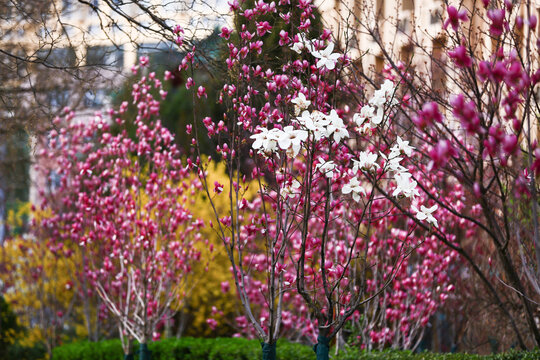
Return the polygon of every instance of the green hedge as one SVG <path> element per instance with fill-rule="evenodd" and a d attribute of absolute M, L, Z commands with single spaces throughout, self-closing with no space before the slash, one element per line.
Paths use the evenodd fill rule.
<path fill-rule="evenodd" d="M 428 352 L 418 353 L 415 354 L 409 351 L 395 351 L 395 350 L 380 352 L 367 352 L 355 349 L 350 349 L 345 353 L 343 353 L 333 359 L 342 360 L 540 360 L 540 350 L 537 349 L 531 352 L 523 352 L 513 351 L 504 353 L 480 356 L 480 355 L 461 353 L 432 353 Z"/>
<path fill-rule="evenodd" d="M 191 338 L 187 337 L 179 339 L 172 338 L 148 344 L 149 349 L 152 353 L 152 360 L 246 360 L 259 359 L 261 355 L 261 346 L 258 341 L 239 338 L 217 338 L 213 339 L 201 338 Z M 86 341 L 68 344 L 53 349 L 53 360 L 121 360 L 123 356 L 120 340 L 108 340 L 95 343 Z M 277 346 L 277 359 L 286 360 L 292 359 L 297 360 L 310 359 L 315 355 L 310 347 L 280 340 Z"/>
<path fill-rule="evenodd" d="M 149 344 L 149 349 L 152 353 L 152 360 L 261 360 L 261 347 L 259 341 L 236 338 L 217 338 L 213 339 L 199 338 L 183 338 L 179 339 L 171 338 Z M 448 354 L 424 353 L 416 354 L 406 351 L 367 352 L 356 349 L 349 349 L 349 351 L 340 354 L 333 360 L 536 360 L 540 359 L 540 349 L 532 352 L 513 352 L 484 356 L 465 354 Z M 120 340 L 108 340 L 97 343 L 85 342 L 72 343 L 58 347 L 53 351 L 53 360 L 121 360 L 123 356 Z M 315 355 L 311 347 L 280 340 L 277 345 L 277 359 L 282 360 L 315 360 Z"/>

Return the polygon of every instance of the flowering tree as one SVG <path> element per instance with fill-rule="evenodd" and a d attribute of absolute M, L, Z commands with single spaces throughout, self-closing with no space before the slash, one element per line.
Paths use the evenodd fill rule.
<path fill-rule="evenodd" d="M 206 163 L 199 158 L 191 164 L 197 170 L 209 198 L 228 196 L 231 206 L 224 214 L 214 207 L 216 222 L 213 226 L 225 245 L 231 264 L 236 286 L 245 314 L 239 321 L 244 328 L 251 324 L 253 333 L 263 340 L 263 358 L 275 358 L 275 340 L 284 332 L 291 330 L 294 319 L 302 319 L 306 326 L 299 335 L 317 339 L 316 352 L 319 359 L 328 359 L 329 342 L 352 316 L 359 317 L 359 310 L 372 300 L 380 296 L 398 274 L 405 278 L 402 266 L 410 252 L 423 241 L 421 233 L 411 242 L 417 223 L 403 221 L 402 212 L 409 212 L 427 228 L 438 225 L 434 214 L 439 207 L 421 195 L 406 165 L 415 149 L 400 137 L 393 121 L 398 105 L 396 85 L 388 80 L 368 98 L 360 85 L 345 80 L 341 75 L 350 65 L 348 57 L 335 51 L 330 32 L 311 33 L 310 21 L 314 7 L 308 0 L 293 4 L 257 2 L 253 8 L 242 8 L 234 1 L 230 8 L 245 21 L 234 38 L 231 30 L 223 27 L 221 36 L 229 41 L 227 65 L 233 81 L 224 86 L 220 100 L 230 109 L 221 120 L 202 119 L 209 135 L 217 141 L 217 148 L 228 169 L 229 184 L 209 183 L 206 176 Z M 289 31 L 279 31 L 279 44 L 286 55 L 275 62 L 265 59 L 262 49 L 265 36 L 274 29 L 266 19 L 279 16 L 286 21 Z M 426 304 L 411 310 L 420 324 L 424 324 L 450 288 L 444 286 L 425 294 Z M 410 344 L 416 335 L 409 323 L 396 326 L 403 339 L 396 340 L 396 344 Z M 392 250 L 382 251 L 388 243 L 376 234 L 377 229 L 388 229 L 390 219 L 396 224 L 391 236 Z M 360 96 L 362 103 L 354 112 L 340 101 L 341 94 L 350 97 Z M 245 197 L 248 175 L 258 183 L 258 194 L 256 199 Z M 371 328 L 373 335 L 369 341 L 384 346 L 389 340 L 376 331 L 390 332 L 389 326 L 382 330 Z M 436 281 L 445 284 L 444 272 L 453 255 L 448 251 L 446 265 L 433 273 L 442 275 Z M 205 87 L 190 83 L 194 88 L 194 99 L 205 97 Z M 187 130 L 195 130 L 195 146 L 202 136 L 194 125 Z M 251 164 L 251 174 L 242 174 L 246 162 Z M 383 195 L 391 193 L 392 201 L 388 201 Z M 390 311 L 389 317 L 399 315 Z M 388 135 L 379 138 L 378 132 Z"/>
<path fill-rule="evenodd" d="M 439 47 L 428 47 L 417 38 L 411 36 L 409 40 L 417 58 L 431 57 L 432 77 L 426 76 L 421 64 L 413 58 L 407 63 L 397 61 L 382 42 L 378 27 L 357 18 L 360 29 L 377 42 L 387 63 L 388 76 L 399 82 L 407 102 L 398 117 L 400 126 L 409 130 L 410 140 L 417 145 L 418 159 L 411 171 L 412 177 L 427 195 L 430 203 L 438 205 L 440 212 L 454 217 L 457 222 L 471 228 L 460 238 L 451 226 L 439 226 L 433 234 L 437 239 L 459 254 L 481 281 L 509 323 L 517 342 L 523 347 L 540 344 L 540 332 L 534 315 L 538 297 L 539 232 L 538 211 L 538 176 L 540 172 L 540 149 L 538 143 L 538 97 L 537 86 L 540 76 L 536 54 L 538 50 L 537 20 L 531 2 L 492 1 L 486 0 L 469 6 L 464 2 L 454 5 L 446 4 L 443 29 L 438 38 L 427 38 Z M 424 227 L 417 215 L 408 213 L 411 220 Z M 518 311 L 513 311 L 508 303 L 514 304 Z M 402 205 L 394 201 L 396 207 L 405 210 Z M 444 56 L 434 56 L 437 49 Z M 466 240 L 476 238 L 470 246 Z M 391 200 L 391 193 L 382 189 Z"/>
<path fill-rule="evenodd" d="M 136 139 L 131 139 L 123 132 L 115 136 L 110 133 L 108 124 L 98 114 L 94 120 L 79 126 L 84 130 L 78 133 L 65 130 L 51 134 L 52 141 L 58 144 L 81 145 L 78 152 L 61 146 L 50 151 L 56 156 L 61 182 L 58 192 L 64 194 L 62 201 L 71 205 L 72 211 L 58 215 L 63 219 L 68 218 L 69 222 L 48 221 L 51 226 L 58 225 L 65 237 L 83 247 L 87 253 L 84 274 L 95 289 L 110 312 L 116 317 L 125 355 L 131 354 L 130 339 L 136 339 L 141 345 L 141 359 L 148 356 L 146 345 L 149 340 L 159 338 L 158 326 L 171 315 L 189 289 L 188 281 L 193 263 L 199 259 L 200 253 L 194 246 L 199 239 L 198 231 L 203 224 L 201 220 L 193 219 L 186 206 L 190 189 L 189 171 L 183 166 L 172 135 L 153 117 L 159 114 L 159 101 L 153 98 L 149 91 L 151 87 L 161 88 L 161 81 L 151 72 L 134 85 L 132 95 L 139 114 L 136 119 Z M 117 115 L 121 116 L 128 104 L 124 103 Z M 142 67 L 146 66 L 148 59 L 141 58 Z M 70 170 L 75 168 L 75 176 Z"/>

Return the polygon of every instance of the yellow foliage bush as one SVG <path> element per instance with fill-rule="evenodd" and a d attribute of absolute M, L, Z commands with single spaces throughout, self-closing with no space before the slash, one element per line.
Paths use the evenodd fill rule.
<path fill-rule="evenodd" d="M 228 321 L 234 321 L 234 317 L 238 315 L 238 304 L 234 282 L 230 268 L 230 263 L 222 242 L 215 229 L 209 226 L 210 222 L 216 223 L 214 212 L 207 195 L 205 191 L 193 188 L 191 193 L 192 201 L 189 206 L 194 218 L 199 218 L 205 220 L 205 227 L 203 231 L 204 242 L 200 244 L 202 256 L 200 265 L 194 269 L 195 277 L 194 286 L 185 304 L 185 310 L 189 323 L 184 334 L 190 336 L 213 336 L 230 335 L 231 327 Z M 213 163 L 209 165 L 206 178 L 213 202 L 220 217 L 229 214 L 229 178 L 223 163 Z M 209 327 L 205 320 L 211 317 L 218 319 L 218 326 L 215 331 Z M 249 187 L 244 195 L 248 200 L 255 197 L 257 186 Z M 217 194 L 212 191 L 215 181 L 223 185 L 223 190 L 221 194 Z M 229 282 L 229 291 L 224 293 L 220 285 L 224 282 Z M 211 314 L 214 306 L 222 315 Z M 213 251 L 208 250 L 212 247 Z"/>

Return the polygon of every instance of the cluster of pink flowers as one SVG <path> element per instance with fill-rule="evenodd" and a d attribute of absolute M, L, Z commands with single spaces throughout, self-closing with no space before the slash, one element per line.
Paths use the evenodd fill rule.
<path fill-rule="evenodd" d="M 197 187 L 187 167 L 183 165 L 174 137 L 158 120 L 160 101 L 152 96 L 152 89 L 163 93 L 162 85 L 155 73 L 149 73 L 132 86 L 133 104 L 137 110 L 135 139 L 130 138 L 125 130 L 116 135 L 111 131 L 110 124 L 98 112 L 93 120 L 76 123 L 72 112 L 67 109 L 65 119 L 56 118 L 55 125 L 61 130 L 49 132 L 48 144 L 44 144 L 38 156 L 45 171 L 59 179 L 58 188 L 52 189 L 58 203 L 43 201 L 42 208 L 53 213 L 43 219 L 41 226 L 52 230 L 51 251 L 58 251 L 67 243 L 66 251 L 78 245 L 84 248 L 81 275 L 98 293 L 106 307 L 118 320 L 119 329 L 123 339 L 134 338 L 143 343 L 159 337 L 158 328 L 162 321 L 172 315 L 188 289 L 193 264 L 199 261 L 200 253 L 193 244 L 201 240 L 199 232 L 204 223 L 193 217 L 187 208 L 192 192 Z M 109 111 L 111 118 L 119 124 L 125 122 L 121 118 L 129 105 L 124 102 L 118 112 Z M 139 63 L 143 69 L 147 66 L 149 60 L 143 57 Z M 43 199 L 50 198 L 43 192 Z"/>

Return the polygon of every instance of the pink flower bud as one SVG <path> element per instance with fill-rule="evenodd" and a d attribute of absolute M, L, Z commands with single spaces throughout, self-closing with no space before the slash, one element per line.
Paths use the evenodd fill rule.
<path fill-rule="evenodd" d="M 481 188 L 478 182 L 475 182 L 473 185 L 473 189 L 474 195 L 478 198 L 482 197 L 481 196 Z"/>
<path fill-rule="evenodd" d="M 206 99 L 207 97 L 206 90 L 203 86 L 199 86 L 197 91 L 197 95 L 199 99 L 200 98 L 204 96 Z"/>
<path fill-rule="evenodd" d="M 460 45 L 453 50 L 448 52 L 449 57 L 453 60 L 456 65 L 461 68 L 470 67 L 472 64 L 472 60 L 467 53 L 467 49 L 464 45 Z"/>
<path fill-rule="evenodd" d="M 503 31 L 504 22 L 505 18 L 505 10 L 503 9 L 492 9 L 487 11 L 487 16 L 491 21 L 490 28 L 490 34 L 496 37 L 501 35 Z"/>
<path fill-rule="evenodd" d="M 537 17 L 535 15 L 531 15 L 529 19 L 529 26 L 533 31 L 536 27 L 537 23 Z"/>

